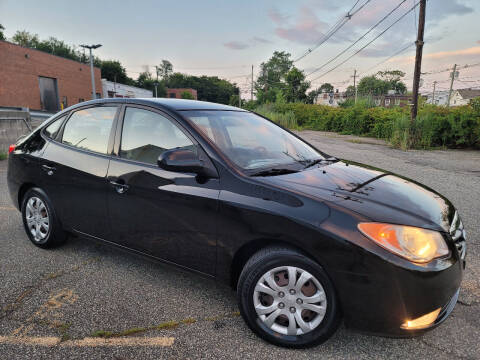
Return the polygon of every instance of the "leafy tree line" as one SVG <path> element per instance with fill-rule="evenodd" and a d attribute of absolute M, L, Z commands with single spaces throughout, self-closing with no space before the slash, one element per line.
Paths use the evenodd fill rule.
<path fill-rule="evenodd" d="M 118 60 L 103 60 L 94 56 L 93 61 L 95 66 L 101 68 L 101 77 L 122 84 L 140 87 L 153 91 L 155 96 L 155 84 L 157 84 L 157 96 L 162 97 L 166 96 L 166 88 L 192 88 L 197 90 L 198 99 L 202 100 L 228 104 L 235 95 L 238 99 L 239 89 L 236 84 L 219 78 L 215 76 L 196 76 L 173 72 L 173 66 L 169 60 L 163 60 L 156 68 L 153 74 L 148 70 L 143 72 L 138 75 L 137 79 L 133 79 L 129 77 L 126 70 Z M 88 58 L 83 51 L 60 40 L 53 37 L 43 40 L 39 39 L 38 35 L 24 30 L 15 33 L 11 41 L 22 46 L 35 49 L 76 61 L 87 63 Z M 4 28 L 0 23 L 0 40 L 6 39 L 3 33 Z M 192 98 L 191 93 L 185 92 L 181 94 L 183 98 Z"/>
<path fill-rule="evenodd" d="M 267 103 L 291 103 L 295 102 L 314 103 L 316 97 L 323 93 L 330 93 L 334 92 L 334 88 L 332 84 L 326 82 L 317 88 L 307 92 L 311 84 L 306 79 L 304 72 L 295 67 L 289 53 L 283 52 L 275 51 L 270 59 L 260 65 L 260 74 L 255 83 L 255 87 L 257 98 L 255 104 L 249 104 L 249 107 L 253 107 Z M 374 75 L 363 77 L 360 81 L 357 88 L 357 92 L 359 96 L 383 95 L 387 94 L 389 90 L 393 90 L 397 93 L 404 94 L 407 89 L 405 83 L 401 80 L 405 76 L 404 72 L 397 70 L 390 71 L 380 71 Z M 354 96 L 355 90 L 354 86 L 349 86 L 346 91 L 347 96 Z"/>

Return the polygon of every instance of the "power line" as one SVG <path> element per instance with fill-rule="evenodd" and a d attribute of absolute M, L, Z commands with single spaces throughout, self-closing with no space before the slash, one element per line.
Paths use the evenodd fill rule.
<path fill-rule="evenodd" d="M 362 73 L 364 74 L 368 73 L 373 69 L 379 66 L 384 63 L 388 62 L 391 59 L 397 56 L 415 45 L 415 43 L 409 43 L 409 44 L 384 60 L 371 67 Z"/>
<path fill-rule="evenodd" d="M 309 76 L 317 72 L 322 69 L 329 64 L 337 59 L 346 52 L 363 39 L 372 31 L 390 16 L 404 3 L 408 0 L 402 0 L 398 5 L 380 20 L 374 25 L 366 32 L 354 42 L 347 47 L 342 51 L 334 57 L 329 60 L 325 63 L 308 74 L 307 76 Z"/>
<path fill-rule="evenodd" d="M 338 31 L 357 13 L 372 0 L 368 0 L 360 6 L 357 10 L 352 13 L 353 10 L 356 6 L 360 0 L 357 0 L 350 10 L 348 11 L 346 15 L 339 19 L 327 32 L 312 48 L 308 48 L 305 52 L 294 60 L 292 61 L 295 63 L 302 59 L 317 49 L 323 44 L 327 41 Z"/>
<path fill-rule="evenodd" d="M 380 37 L 392 27 L 395 25 L 416 8 L 419 4 L 419 2 L 418 2 L 399 18 L 389 26 L 373 39 L 358 50 L 346 59 L 336 66 L 319 76 L 312 80 L 315 80 L 320 78 L 324 76 L 338 68 L 338 67 L 342 65 L 362 51 Z M 403 3 L 405 0 L 401 2 Z"/>

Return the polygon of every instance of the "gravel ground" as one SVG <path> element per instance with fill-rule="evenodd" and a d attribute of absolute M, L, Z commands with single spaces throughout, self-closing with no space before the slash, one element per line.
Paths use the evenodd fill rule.
<path fill-rule="evenodd" d="M 467 269 L 456 308 L 444 324 L 421 337 L 412 339 L 392 339 L 362 335 L 341 327 L 331 340 L 316 348 L 304 350 L 287 350 L 269 345 L 252 334 L 238 315 L 234 292 L 211 281 L 102 244 L 79 238 L 71 238 L 63 247 L 48 251 L 37 248 L 30 243 L 23 230 L 20 215 L 11 205 L 6 185 L 6 161 L 0 161 L 0 359 L 44 358 L 55 359 L 103 358 L 107 359 L 212 358 L 276 359 L 280 357 L 306 359 L 318 358 L 327 359 L 420 359 L 480 359 L 480 243 L 480 151 L 401 151 L 389 148 L 377 140 L 309 131 L 300 134 L 331 155 L 372 165 L 402 174 L 434 188 L 452 200 L 461 213 L 468 235 Z M 97 331 L 121 332 L 130 329 L 131 335 L 113 339 L 124 341 L 123 345 L 83 340 Z M 63 339 L 58 345 L 29 344 L 25 341 L 6 344 L 6 339 L 19 339 L 13 336 L 23 335 L 27 339 Z M 147 346 L 137 345 L 141 339 L 158 343 Z"/>

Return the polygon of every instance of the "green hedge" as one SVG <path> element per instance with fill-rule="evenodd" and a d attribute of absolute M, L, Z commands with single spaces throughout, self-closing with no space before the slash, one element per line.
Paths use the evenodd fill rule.
<path fill-rule="evenodd" d="M 350 134 L 362 136 L 369 136 L 384 139 L 395 146 L 403 148 L 430 148 L 434 147 L 461 148 L 480 148 L 480 99 L 470 105 L 448 108 L 430 105 L 424 105 L 420 108 L 416 122 L 411 124 L 410 119 L 409 108 L 396 107 L 392 108 L 372 107 L 366 103 L 362 103 L 346 108 L 296 103 L 263 105 L 254 110 L 284 126 L 295 129 L 305 129 L 337 132 L 343 134 Z"/>

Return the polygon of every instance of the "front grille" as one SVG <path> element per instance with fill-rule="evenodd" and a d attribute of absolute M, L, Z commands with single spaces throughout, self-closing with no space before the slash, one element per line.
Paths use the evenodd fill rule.
<path fill-rule="evenodd" d="M 461 259 L 464 260 L 466 255 L 466 245 L 465 232 L 463 224 L 457 211 L 455 213 L 450 229 L 450 234 L 455 245 L 457 249 Z"/>

